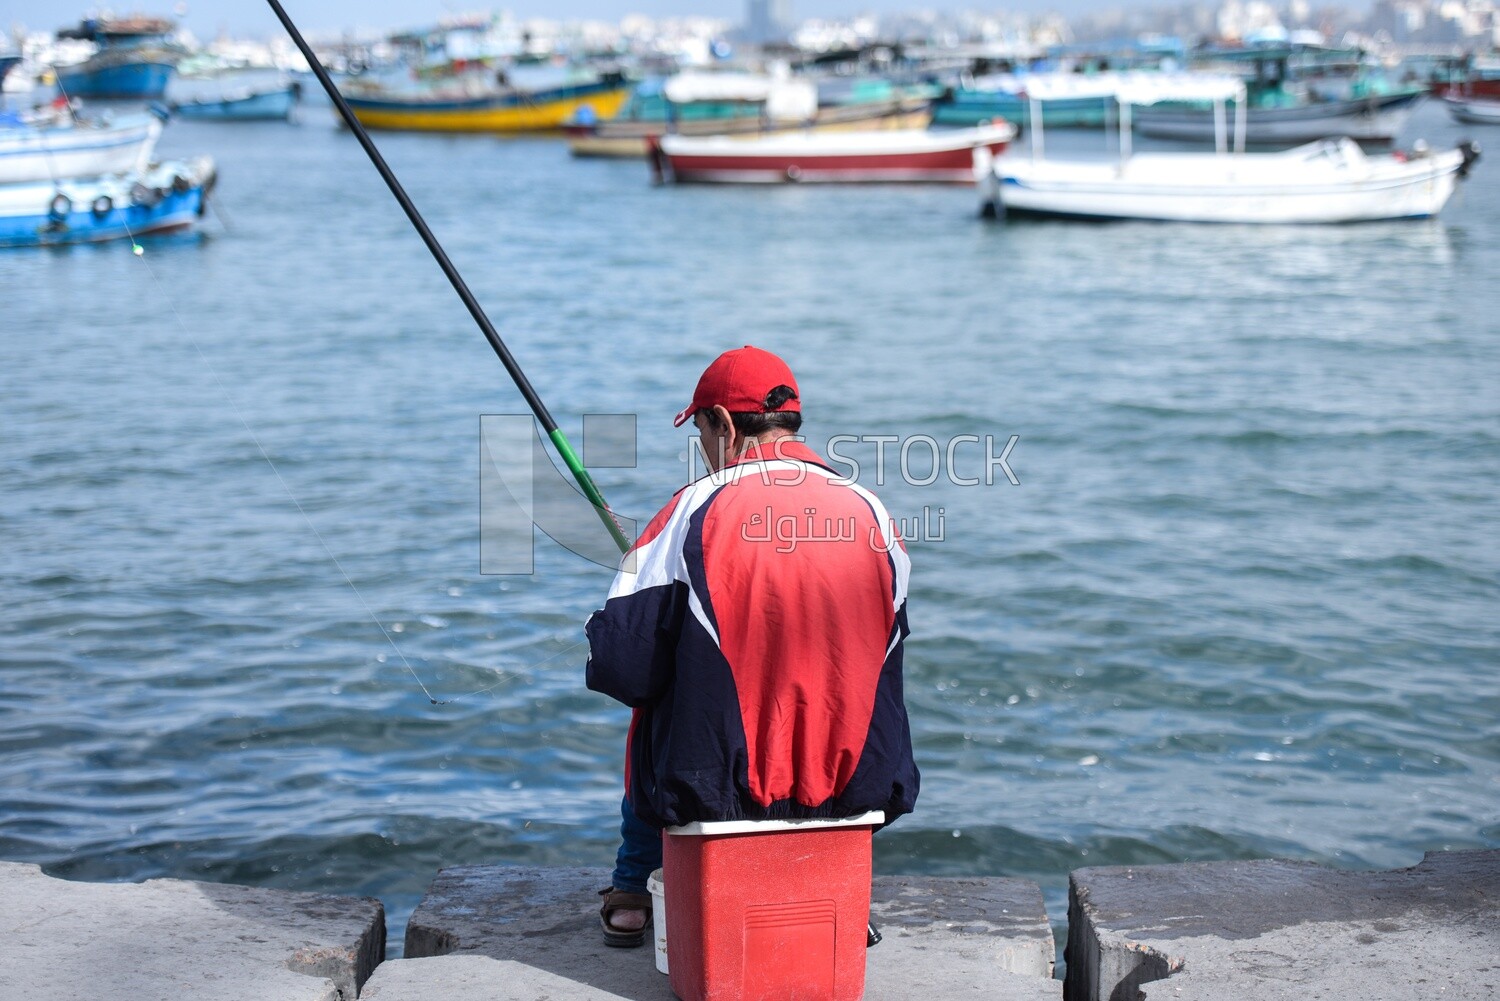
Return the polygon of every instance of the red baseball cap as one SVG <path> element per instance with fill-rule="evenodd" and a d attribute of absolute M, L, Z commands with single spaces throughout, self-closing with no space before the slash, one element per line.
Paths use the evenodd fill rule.
<path fill-rule="evenodd" d="M 788 365 L 776 354 L 748 345 L 722 354 L 704 371 L 698 382 L 691 403 L 675 417 L 674 426 L 679 427 L 692 418 L 696 411 L 722 405 L 731 413 L 768 413 L 765 403 L 767 395 L 776 387 L 785 385 L 798 394 L 796 381 Z M 800 411 L 800 400 L 796 394 L 775 409 L 779 412 Z"/>

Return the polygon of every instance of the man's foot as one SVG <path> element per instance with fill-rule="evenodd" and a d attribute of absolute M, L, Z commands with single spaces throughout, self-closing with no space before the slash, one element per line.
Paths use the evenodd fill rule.
<path fill-rule="evenodd" d="M 651 899 L 649 894 L 626 892 L 609 887 L 598 892 L 604 900 L 600 910 L 601 927 L 606 945 L 616 947 L 636 947 L 644 942 L 647 928 L 651 922 Z"/>

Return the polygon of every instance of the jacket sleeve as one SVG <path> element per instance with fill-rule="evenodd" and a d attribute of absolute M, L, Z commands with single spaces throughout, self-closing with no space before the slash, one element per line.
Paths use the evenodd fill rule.
<path fill-rule="evenodd" d="M 687 607 L 687 586 L 681 546 L 682 526 L 677 524 L 679 494 L 652 520 L 623 562 L 603 608 L 593 613 L 584 627 L 591 649 L 586 671 L 587 687 L 635 708 L 653 704 L 673 680 L 677 645 Z"/>

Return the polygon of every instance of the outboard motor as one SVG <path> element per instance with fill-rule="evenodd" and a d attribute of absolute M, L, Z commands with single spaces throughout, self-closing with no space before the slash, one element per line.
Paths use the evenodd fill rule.
<path fill-rule="evenodd" d="M 651 135 L 647 140 L 647 157 L 651 172 L 653 185 L 663 185 L 667 179 L 668 163 L 665 155 L 660 145 L 659 138 Z"/>
<path fill-rule="evenodd" d="M 1472 166 L 1480 157 L 1481 150 L 1478 141 L 1466 139 L 1460 142 L 1457 147 L 1462 156 L 1462 161 L 1457 173 L 1460 178 L 1467 178 Z"/>

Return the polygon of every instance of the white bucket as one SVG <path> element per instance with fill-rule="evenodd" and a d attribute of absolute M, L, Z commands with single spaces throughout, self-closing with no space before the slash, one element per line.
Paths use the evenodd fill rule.
<path fill-rule="evenodd" d="M 669 974 L 667 947 L 667 927 L 663 877 L 663 870 L 657 869 L 650 876 L 647 884 L 652 900 L 652 922 L 654 937 L 656 970 L 663 974 Z"/>

